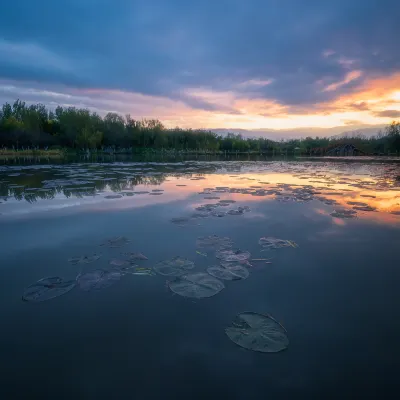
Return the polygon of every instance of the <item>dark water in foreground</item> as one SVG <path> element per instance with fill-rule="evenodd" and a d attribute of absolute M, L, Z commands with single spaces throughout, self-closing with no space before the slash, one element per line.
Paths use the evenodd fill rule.
<path fill-rule="evenodd" d="M 0 398 L 63 399 L 229 399 L 392 398 L 399 387 L 400 313 L 400 181 L 395 179 L 400 173 L 398 164 L 365 164 L 294 162 L 189 162 L 185 163 L 133 163 L 48 165 L 0 167 L 0 225 L 1 229 L 0 268 L 1 373 Z M 111 287 L 87 292 L 78 287 L 64 295 L 41 303 L 23 302 L 21 298 L 25 288 L 43 277 L 56 276 L 74 280 L 78 274 L 101 268 L 112 269 L 109 259 L 122 258 L 121 251 L 141 251 L 149 260 L 136 262 L 142 267 L 153 267 L 157 262 L 178 255 L 194 261 L 198 272 L 218 263 L 213 250 L 196 249 L 196 238 L 212 234 L 231 237 L 236 247 L 250 252 L 253 259 L 273 257 L 271 265 L 261 261 L 251 261 L 249 278 L 242 281 L 225 281 L 225 289 L 213 297 L 193 300 L 172 294 L 167 288 L 165 276 L 125 275 Z M 269 313 L 288 329 L 289 348 L 273 355 L 244 350 L 229 340 L 224 331 L 238 313 L 245 311 Z M 296 242 L 299 247 L 262 252 L 258 240 L 266 235 Z M 124 236 L 132 240 L 122 248 L 99 247 L 105 240 L 116 236 Z M 72 265 L 68 258 L 102 252 L 102 257 L 93 263 Z M 226 206 L 196 208 L 228 199 L 237 201 Z M 252 210 L 235 216 L 226 213 L 244 205 Z M 356 211 L 351 218 L 343 218 L 343 209 Z M 161 195 L 150 195 L 152 190 L 164 190 Z"/>

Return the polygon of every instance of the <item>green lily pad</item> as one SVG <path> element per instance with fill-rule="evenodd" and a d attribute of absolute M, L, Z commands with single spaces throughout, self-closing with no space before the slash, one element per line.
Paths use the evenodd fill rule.
<path fill-rule="evenodd" d="M 205 273 L 193 273 L 178 278 L 168 283 L 169 288 L 175 293 L 181 296 L 199 299 L 213 296 L 220 292 L 225 286 L 221 281 Z"/>
<path fill-rule="evenodd" d="M 252 312 L 245 312 L 238 315 L 233 322 L 231 326 L 225 329 L 225 332 L 229 338 L 231 340 L 238 345 L 249 350 L 267 353 L 272 353 L 281 351 L 287 348 L 289 344 L 289 342 L 285 328 L 269 315 L 264 315 Z"/>

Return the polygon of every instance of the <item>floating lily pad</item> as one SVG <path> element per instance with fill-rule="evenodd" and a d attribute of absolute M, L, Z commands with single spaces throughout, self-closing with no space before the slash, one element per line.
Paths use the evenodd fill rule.
<path fill-rule="evenodd" d="M 131 273 L 134 275 L 153 276 L 155 276 L 156 275 L 154 271 L 151 268 L 135 267 Z"/>
<path fill-rule="evenodd" d="M 122 198 L 123 196 L 119 194 L 115 194 L 117 195 L 110 195 L 104 196 L 104 199 L 115 199 Z"/>
<path fill-rule="evenodd" d="M 227 214 L 232 215 L 243 215 L 244 213 L 244 211 L 239 209 L 232 209 L 228 210 Z"/>
<path fill-rule="evenodd" d="M 126 244 L 130 242 L 130 240 L 125 237 L 121 236 L 117 237 L 111 238 L 107 240 L 102 244 L 99 246 L 103 246 L 111 248 L 116 248 L 121 247 Z"/>
<path fill-rule="evenodd" d="M 352 201 L 348 201 L 347 204 L 352 205 L 364 207 L 369 205 L 368 204 L 363 202 Z"/>
<path fill-rule="evenodd" d="M 354 206 L 353 208 L 354 210 L 365 211 L 369 212 L 372 211 L 376 211 L 376 208 L 371 206 L 365 205 L 367 206 Z"/>
<path fill-rule="evenodd" d="M 130 265 L 131 263 L 130 261 L 121 259 L 111 259 L 109 263 L 110 265 L 117 266 L 123 266 Z"/>
<path fill-rule="evenodd" d="M 119 265 L 115 265 L 113 268 L 113 270 L 118 272 L 122 275 L 121 276 L 129 274 L 133 274 L 138 265 L 129 263 L 127 264 Z"/>
<path fill-rule="evenodd" d="M 233 242 L 229 237 L 221 237 L 217 235 L 212 235 L 208 236 L 202 236 L 197 238 L 196 242 L 196 246 L 204 248 L 205 247 L 224 248 L 228 248 L 232 246 Z"/>
<path fill-rule="evenodd" d="M 101 254 L 94 254 L 91 256 L 86 256 L 86 255 L 79 257 L 73 257 L 68 259 L 68 261 L 74 265 L 79 264 L 88 264 L 98 260 L 100 257 L 101 259 Z"/>
<path fill-rule="evenodd" d="M 128 257 L 132 260 L 148 260 L 148 258 L 146 256 L 139 252 L 126 252 L 121 254 Z"/>
<path fill-rule="evenodd" d="M 35 302 L 39 302 L 52 299 L 56 297 L 60 296 L 68 292 L 74 288 L 76 284 L 76 280 L 65 280 L 59 277 L 49 277 L 41 279 L 35 283 L 26 288 L 23 294 L 22 299 L 25 301 Z"/>
<path fill-rule="evenodd" d="M 132 192 L 137 195 L 143 194 L 147 194 L 150 192 L 148 191 L 134 191 L 136 192 Z"/>
<path fill-rule="evenodd" d="M 212 216 L 221 218 L 222 217 L 226 216 L 226 213 L 221 211 L 212 211 L 211 214 Z"/>
<path fill-rule="evenodd" d="M 234 265 L 229 267 L 217 266 L 211 266 L 206 269 L 208 273 L 216 278 L 224 280 L 241 280 L 246 279 L 249 275 L 249 271 L 244 267 L 240 265 Z"/>
<path fill-rule="evenodd" d="M 216 258 L 217 258 L 223 261 L 230 262 L 241 262 L 246 261 L 251 258 L 251 254 L 247 251 L 243 251 L 239 249 L 222 249 L 216 251 Z"/>
<path fill-rule="evenodd" d="M 79 287 L 83 290 L 87 291 L 94 290 L 98 290 L 106 288 L 117 282 L 121 277 L 121 273 L 118 271 L 110 271 L 99 269 L 101 270 L 96 270 L 88 272 L 87 273 L 78 275 L 77 280 Z"/>
<path fill-rule="evenodd" d="M 352 210 L 342 209 L 337 209 L 339 210 L 335 210 L 333 213 L 329 214 L 333 217 L 338 218 L 346 218 L 344 219 L 355 218 L 356 216 L 356 211 Z"/>
<path fill-rule="evenodd" d="M 161 275 L 168 276 L 173 276 L 177 277 L 181 276 L 185 274 L 190 270 L 194 268 L 194 262 L 179 256 L 177 256 L 170 259 L 162 261 L 158 263 L 154 266 L 154 270 Z"/>
<path fill-rule="evenodd" d="M 272 353 L 281 351 L 287 348 L 289 344 L 289 342 L 285 328 L 270 316 L 251 312 L 245 312 L 238 315 L 233 321 L 231 326 L 225 329 L 225 332 L 231 341 L 238 345 L 249 350 L 267 353 Z"/>
<path fill-rule="evenodd" d="M 219 199 L 221 198 L 217 196 L 206 196 L 208 197 L 204 197 L 204 199 L 210 200 Z"/>
<path fill-rule="evenodd" d="M 220 292 L 225 286 L 221 281 L 205 273 L 193 273 L 178 278 L 168 283 L 169 288 L 175 293 L 182 296 L 187 297 L 199 299 L 213 296 Z"/>
<path fill-rule="evenodd" d="M 264 237 L 260 238 L 258 243 L 266 250 L 277 249 L 287 247 L 298 247 L 298 245 L 294 242 L 289 240 L 285 240 L 272 237 Z"/>
<path fill-rule="evenodd" d="M 222 204 L 232 204 L 237 202 L 234 200 L 220 200 L 219 203 Z"/>

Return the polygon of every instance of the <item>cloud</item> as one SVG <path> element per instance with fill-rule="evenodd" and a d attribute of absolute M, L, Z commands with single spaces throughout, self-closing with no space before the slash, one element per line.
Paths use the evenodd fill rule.
<path fill-rule="evenodd" d="M 274 82 L 267 85 L 249 85 L 248 90 L 257 92 L 258 96 L 279 101 L 284 104 L 301 104 L 332 99 L 332 92 L 321 93 L 315 82 L 319 80 L 345 81 L 349 67 L 363 71 L 367 77 L 377 74 L 392 73 L 399 68 L 400 59 L 395 38 L 400 32 L 396 15 L 400 15 L 400 4 L 394 0 L 387 0 L 384 7 L 376 0 L 366 3 L 362 0 L 327 2 L 286 0 L 284 4 L 276 0 L 233 1 L 216 5 L 214 1 L 190 2 L 179 0 L 147 2 L 143 0 L 105 0 L 98 2 L 91 0 L 52 1 L 44 0 L 37 4 L 27 0 L 19 0 L 3 9 L 0 18 L 0 37 L 15 49 L 34 46 L 57 60 L 63 60 L 61 64 L 71 67 L 68 74 L 58 62 L 51 62 L 41 66 L 44 70 L 53 69 L 52 74 L 44 74 L 40 67 L 29 69 L 31 57 L 26 57 L 26 67 L 15 68 L 16 60 L 12 57 L 1 62 L 0 75 L 6 79 L 35 80 L 72 85 L 131 91 L 152 95 L 172 96 L 181 88 L 210 86 L 214 90 L 229 91 L 233 85 L 227 83 L 227 76 L 235 86 L 245 82 Z M 343 93 L 351 92 L 352 88 L 342 85 L 335 88 Z M 63 15 L 55 23 L 55 15 Z"/>
<path fill-rule="evenodd" d="M 369 107 L 367 103 L 363 101 L 363 102 L 349 104 L 347 107 L 350 109 L 362 111 L 368 111 L 369 109 Z"/>
<path fill-rule="evenodd" d="M 386 110 L 382 111 L 378 111 L 373 113 L 375 115 L 379 117 L 392 118 L 400 118 L 400 110 Z"/>
<path fill-rule="evenodd" d="M 217 127 L 223 126 L 259 128 L 266 127 L 281 128 L 346 125 L 346 121 L 362 121 L 367 124 L 383 123 L 391 118 L 381 110 L 395 110 L 400 100 L 396 94 L 400 89 L 400 54 L 398 50 L 400 3 L 395 0 L 386 0 L 384 7 L 379 0 L 338 0 L 333 2 L 286 0 L 216 1 L 154 0 L 150 2 L 143 0 L 42 0 L 38 2 L 20 0 L 7 4 L 0 14 L 0 77 L 4 83 L 0 91 L 1 99 L 13 101 L 17 96 L 30 101 L 36 98 L 52 104 L 61 103 L 90 107 L 102 113 L 111 110 L 145 116 L 158 116 L 170 125 Z"/>
<path fill-rule="evenodd" d="M 355 70 L 348 73 L 346 75 L 343 80 L 331 84 L 324 88 L 323 91 L 328 91 L 326 92 L 334 91 L 352 82 L 353 81 L 358 79 L 362 77 L 362 71 L 359 71 Z"/>

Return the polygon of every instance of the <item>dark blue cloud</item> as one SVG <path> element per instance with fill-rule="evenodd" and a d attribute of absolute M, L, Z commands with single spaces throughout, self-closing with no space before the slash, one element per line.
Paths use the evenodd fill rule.
<path fill-rule="evenodd" d="M 350 69 L 361 69 L 365 77 L 378 76 L 400 71 L 400 54 L 397 48 L 397 39 L 400 35 L 400 2 L 396 0 L 338 0 L 329 2 L 312 0 L 247 0 L 196 1 L 170 0 L 42 0 L 38 1 L 15 0 L 2 9 L 0 16 L 0 78 L 62 84 L 79 87 L 96 87 L 134 91 L 152 95 L 160 95 L 182 100 L 194 107 L 212 110 L 217 106 L 182 94 L 185 88 L 205 86 L 215 90 L 230 90 L 238 84 L 252 79 L 273 80 L 272 84 L 251 89 L 251 96 L 271 98 L 285 104 L 297 106 L 329 100 L 340 94 L 353 91 L 359 82 L 342 86 L 337 91 L 323 92 L 319 81 L 330 83 L 343 80 Z M 236 90 L 245 96 L 250 93 L 244 88 Z M 333 50 L 333 54 L 323 56 L 325 50 Z M 39 50 L 36 59 L 32 47 Z"/>

